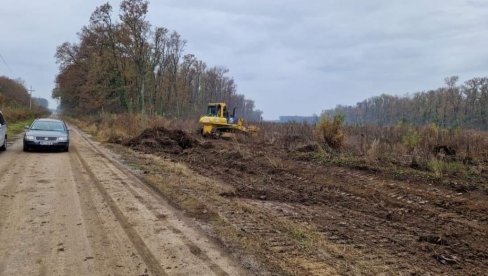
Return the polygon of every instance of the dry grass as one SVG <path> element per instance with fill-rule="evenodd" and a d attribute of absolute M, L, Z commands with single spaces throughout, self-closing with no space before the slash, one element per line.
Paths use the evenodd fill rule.
<path fill-rule="evenodd" d="M 1 110 L 4 115 L 5 116 L 8 123 L 12 123 L 40 117 L 47 116 L 49 111 L 35 107 L 31 110 L 27 107 L 16 107 L 6 106 L 1 109 Z"/>
<path fill-rule="evenodd" d="M 434 124 L 417 127 L 404 123 L 386 127 L 367 125 L 346 125 L 334 124 L 334 120 L 329 119 L 316 126 L 302 123 L 263 123 L 259 126 L 261 130 L 257 137 L 251 142 L 256 143 L 263 143 L 270 146 L 283 148 L 291 152 L 300 153 L 313 152 L 314 159 L 324 162 L 347 167 L 386 172 L 395 178 L 404 179 L 409 177 L 420 180 L 453 183 L 459 180 L 463 183 L 473 182 L 467 186 L 477 186 L 488 191 L 483 183 L 488 176 L 488 132 L 475 130 L 461 129 L 443 129 Z M 338 137 L 335 144 L 333 137 Z M 333 144 L 341 146 L 333 148 Z"/>
<path fill-rule="evenodd" d="M 407 124 L 400 124 L 389 127 L 383 127 L 367 125 L 363 126 L 343 126 L 339 118 L 324 118 L 316 126 L 303 123 L 275 123 L 265 122 L 258 125 L 260 130 L 256 136 L 242 139 L 236 142 L 262 143 L 284 148 L 290 151 L 301 150 L 303 146 L 318 145 L 326 145 L 325 150 L 340 149 L 338 153 L 350 156 L 366 157 L 367 161 L 375 162 L 384 161 L 409 165 L 413 159 L 422 160 L 426 163 L 434 158 L 445 161 L 458 161 L 468 163 L 488 162 L 488 132 L 483 131 L 456 129 L 442 129 L 433 124 L 420 127 L 414 127 Z M 199 126 L 196 118 L 184 120 L 174 119 L 158 116 L 146 116 L 138 114 L 105 114 L 97 117 L 68 118 L 73 122 L 102 141 L 111 142 L 134 137 L 140 134 L 144 129 L 162 126 L 169 129 L 181 129 L 185 131 L 195 133 Z M 23 117 L 13 111 L 10 116 Z M 446 154 L 445 149 L 454 151 Z"/>
<path fill-rule="evenodd" d="M 162 127 L 170 129 L 181 129 L 190 132 L 196 131 L 197 127 L 197 123 L 193 120 L 170 119 L 162 116 L 152 116 L 137 114 L 132 114 L 128 113 L 124 114 L 110 114 L 106 113 L 99 116 L 76 117 L 69 117 L 68 120 L 82 128 L 89 133 L 97 137 L 99 140 L 104 142 L 119 143 L 124 140 L 134 137 L 138 135 L 147 128 Z"/>
<path fill-rule="evenodd" d="M 367 126 L 348 126 L 344 128 L 347 139 L 345 147 L 345 151 L 352 154 L 361 156 L 365 155 L 372 146 L 386 149 L 382 155 L 387 159 L 401 161 L 415 157 L 428 161 L 433 158 L 445 160 L 450 159 L 465 162 L 473 162 L 471 161 L 483 162 L 488 161 L 488 133 L 483 131 L 456 129 L 442 129 L 433 124 L 428 125 L 421 127 L 415 127 L 403 124 L 398 124 L 397 126 L 389 127 Z M 450 153 L 445 152 L 446 148 L 453 151 Z"/>
<path fill-rule="evenodd" d="M 458 179 L 473 180 L 479 185 L 488 175 L 488 133 L 483 131 L 456 129 L 442 129 L 433 124 L 420 127 L 415 127 L 405 123 L 400 123 L 394 126 L 384 127 L 367 125 L 355 126 L 343 126 L 340 118 L 323 118 L 316 126 L 303 123 L 277 123 L 265 122 L 258 125 L 260 130 L 256 135 L 239 137 L 234 141 L 237 150 L 243 155 L 248 155 L 240 149 L 239 143 L 256 143 L 279 148 L 306 156 L 310 153 L 314 154 L 314 159 L 342 166 L 377 171 L 387 171 L 395 177 L 402 179 L 414 169 L 419 179 L 426 176 L 430 180 L 441 180 L 451 177 Z M 119 143 L 139 135 L 145 128 L 162 127 L 169 129 L 181 129 L 195 134 L 199 126 L 196 118 L 192 120 L 171 119 L 159 116 L 145 116 L 138 114 L 105 114 L 97 117 L 73 118 L 69 119 L 103 142 Z M 275 163 L 274 158 L 269 156 L 270 163 Z M 282 164 L 276 164 L 277 168 Z"/>

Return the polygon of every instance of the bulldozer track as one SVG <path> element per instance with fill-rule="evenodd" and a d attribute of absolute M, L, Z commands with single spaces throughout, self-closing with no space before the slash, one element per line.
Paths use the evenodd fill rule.
<path fill-rule="evenodd" d="M 281 147 L 252 141 L 233 141 L 217 140 L 207 141 L 201 146 L 197 143 L 192 147 L 177 151 L 157 146 L 160 140 L 164 143 L 167 133 L 154 130 L 143 137 L 134 137 L 128 147 L 146 154 L 141 160 L 147 160 L 147 155 L 158 155 L 159 162 L 170 167 L 169 163 L 182 162 L 203 179 L 195 184 L 193 176 L 171 189 L 189 194 L 217 214 L 235 230 L 235 235 L 244 239 L 235 241 L 245 246 L 250 241 L 266 262 L 276 269 L 299 275 L 357 274 L 364 270 L 370 273 L 419 273 L 480 272 L 487 266 L 481 261 L 487 257 L 486 248 L 481 242 L 488 238 L 488 228 L 486 195 L 479 192 L 461 193 L 450 187 L 427 182 L 404 180 L 398 180 L 375 171 L 361 171 L 319 163 L 310 155 L 291 152 Z M 143 138 L 154 138 L 154 146 L 145 146 Z M 157 168 L 143 166 L 151 175 Z M 171 171 L 160 171 L 171 175 Z"/>

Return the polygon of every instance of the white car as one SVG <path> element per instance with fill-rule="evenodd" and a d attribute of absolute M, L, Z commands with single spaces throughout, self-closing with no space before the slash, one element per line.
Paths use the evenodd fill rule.
<path fill-rule="evenodd" d="M 0 112 L 0 151 L 5 151 L 7 148 L 7 125 L 4 117 L 1 111 Z"/>

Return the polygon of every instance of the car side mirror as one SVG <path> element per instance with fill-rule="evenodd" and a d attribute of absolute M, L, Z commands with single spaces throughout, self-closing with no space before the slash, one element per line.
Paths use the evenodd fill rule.
<path fill-rule="evenodd" d="M 26 125 L 25 127 L 24 125 L 24 130 L 28 130 L 29 128 L 30 127 Z"/>

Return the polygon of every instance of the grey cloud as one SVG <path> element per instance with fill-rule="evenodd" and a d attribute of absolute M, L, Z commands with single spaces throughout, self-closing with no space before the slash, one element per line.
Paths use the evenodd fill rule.
<path fill-rule="evenodd" d="M 488 5 L 485 1 L 465 0 L 419 0 L 405 1 L 371 0 L 366 1 L 348 0 L 341 1 L 329 0 L 238 0 L 232 1 L 216 0 L 202 1 L 152 0 L 150 6 L 149 18 L 153 25 L 162 26 L 178 31 L 188 42 L 187 52 L 195 54 L 210 66 L 226 66 L 236 80 L 239 92 L 256 101 L 257 108 L 263 109 L 265 118 L 272 119 L 282 115 L 305 115 L 341 104 L 350 104 L 381 93 L 403 94 L 436 87 L 442 84 L 443 77 L 457 75 L 464 79 L 486 74 L 488 57 L 487 42 Z M 3 0 L 7 8 L 0 10 L 0 24 L 9 28 L 0 28 L 0 53 L 7 59 L 16 75 L 22 77 L 46 98 L 50 95 L 56 71 L 53 56 L 56 46 L 63 42 L 76 40 L 76 34 L 88 20 L 91 12 L 104 1 L 73 1 L 49 0 L 45 1 Z M 0 74 L 11 74 L 0 63 Z M 115 8 L 120 1 L 110 1 Z"/>

